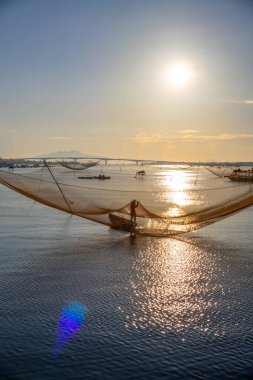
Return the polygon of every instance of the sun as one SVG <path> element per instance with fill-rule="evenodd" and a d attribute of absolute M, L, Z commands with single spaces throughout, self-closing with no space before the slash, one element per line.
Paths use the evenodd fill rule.
<path fill-rule="evenodd" d="M 190 81 L 192 77 L 192 73 L 189 67 L 185 64 L 175 64 L 168 70 L 167 75 L 168 80 L 172 87 L 179 88 L 183 88 L 187 86 Z"/>

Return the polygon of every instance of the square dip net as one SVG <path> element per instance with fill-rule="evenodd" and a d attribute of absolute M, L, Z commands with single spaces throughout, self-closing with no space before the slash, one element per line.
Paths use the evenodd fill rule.
<path fill-rule="evenodd" d="M 0 170 L 0 183 L 21 194 L 47 206 L 118 229 L 141 235 L 158 236 L 171 236 L 196 230 L 234 214 L 253 204 L 252 183 L 234 183 L 225 178 L 217 178 L 203 168 L 167 166 L 144 166 L 145 170 L 137 170 L 137 165 L 107 165 L 97 164 L 81 173 L 62 166 L 49 166 L 46 162 L 44 166 L 33 172 L 22 171 L 24 172 Z"/>

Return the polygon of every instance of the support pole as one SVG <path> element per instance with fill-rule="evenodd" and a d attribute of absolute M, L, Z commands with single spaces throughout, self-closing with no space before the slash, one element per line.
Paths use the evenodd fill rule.
<path fill-rule="evenodd" d="M 65 196 L 61 188 L 53 174 L 50 168 L 46 162 L 46 160 L 43 160 L 43 161 L 45 165 L 49 171 L 57 186 L 62 195 L 62 196 L 66 203 L 68 207 L 71 214 L 73 214 L 73 213 L 68 201 Z"/>

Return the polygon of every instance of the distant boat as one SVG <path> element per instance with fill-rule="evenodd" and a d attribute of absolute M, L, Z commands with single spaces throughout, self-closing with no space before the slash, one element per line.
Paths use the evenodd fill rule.
<path fill-rule="evenodd" d="M 103 175 L 99 175 L 97 176 L 79 176 L 78 179 L 96 179 L 101 180 L 112 179 L 110 178 L 112 177 Z"/>
<path fill-rule="evenodd" d="M 143 177 L 147 175 L 146 174 L 145 170 L 139 170 L 141 171 L 137 171 L 135 177 L 135 178 L 139 177 Z"/>
<path fill-rule="evenodd" d="M 111 228 L 122 230 L 129 232 L 133 232 L 135 229 L 137 225 L 137 223 L 123 217 L 118 216 L 110 213 L 109 216 L 109 217 L 111 224 Z"/>

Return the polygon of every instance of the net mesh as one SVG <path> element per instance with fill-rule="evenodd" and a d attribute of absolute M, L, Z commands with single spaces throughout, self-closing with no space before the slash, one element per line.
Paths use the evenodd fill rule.
<path fill-rule="evenodd" d="M 140 235 L 161 236 L 170 236 L 187 232 L 193 231 L 218 221 L 252 205 L 253 201 L 252 187 L 251 183 L 232 183 L 228 179 L 215 177 L 201 169 L 161 167 L 145 167 L 146 175 L 144 179 L 134 175 L 136 167 L 128 167 L 123 170 L 119 167 L 102 167 L 89 169 L 90 179 L 79 177 L 74 171 L 60 167 L 47 167 L 28 173 L 23 173 L 0 171 L 0 182 L 11 189 L 47 206 L 119 229 L 130 231 L 134 228 L 135 232 Z M 136 217 L 136 225 L 130 203 L 134 200 L 138 200 L 138 205 L 135 209 Z"/>
<path fill-rule="evenodd" d="M 64 167 L 73 170 L 84 170 L 91 167 L 98 165 L 99 161 L 90 161 L 85 163 L 77 162 L 69 162 L 59 161 L 59 164 Z"/>

